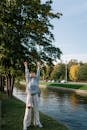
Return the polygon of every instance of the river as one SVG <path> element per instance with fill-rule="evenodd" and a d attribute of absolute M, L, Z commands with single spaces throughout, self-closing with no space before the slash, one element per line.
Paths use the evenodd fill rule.
<path fill-rule="evenodd" d="M 55 90 L 57 89 L 52 89 L 42 88 L 41 91 L 40 103 L 39 105 L 40 111 L 52 117 L 58 121 L 59 121 L 67 125 L 70 129 L 71 130 L 87 130 L 87 97 L 82 97 L 72 92 L 63 91 Z M 16 88 L 14 88 L 14 93 L 13 91 L 14 96 L 15 96 L 21 100 L 25 102 L 26 100 L 26 95 L 24 91 L 22 90 L 20 90 Z"/>

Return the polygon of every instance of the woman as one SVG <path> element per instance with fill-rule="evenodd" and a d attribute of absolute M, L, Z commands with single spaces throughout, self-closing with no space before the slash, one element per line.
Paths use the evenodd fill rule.
<path fill-rule="evenodd" d="M 38 61 L 37 66 L 37 74 L 34 73 L 36 72 L 33 72 L 29 73 L 28 64 L 27 62 L 24 62 L 25 70 L 26 84 L 27 97 L 26 102 L 26 106 L 24 118 L 23 123 L 23 130 L 27 130 L 27 126 L 28 128 L 31 124 L 31 117 L 32 109 L 33 107 L 34 115 L 34 120 L 33 122 L 34 126 L 37 126 L 41 128 L 43 127 L 40 121 L 39 114 L 39 105 L 38 100 L 39 102 L 39 98 L 38 96 L 40 92 L 39 87 L 40 72 L 40 64 Z"/>

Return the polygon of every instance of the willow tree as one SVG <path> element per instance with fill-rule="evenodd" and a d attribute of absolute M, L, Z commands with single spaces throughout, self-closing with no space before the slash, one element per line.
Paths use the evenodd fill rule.
<path fill-rule="evenodd" d="M 41 60 L 43 62 L 52 63 L 56 58 L 60 58 L 61 53 L 62 53 L 59 48 L 56 48 L 55 45 L 52 44 L 54 40 L 54 37 L 52 33 L 51 34 L 51 29 L 53 29 L 53 26 L 50 21 L 53 19 L 57 18 L 61 18 L 59 17 L 63 14 L 58 13 L 54 13 L 52 10 L 52 1 L 50 0 L 48 0 L 44 3 L 43 3 L 39 0 L 0 0 L 0 68 L 3 68 L 0 72 L 1 77 L 2 77 L 2 73 L 6 79 L 6 84 L 8 92 L 11 96 L 12 94 L 15 77 L 17 72 L 20 72 L 17 70 L 23 70 L 23 62 L 24 60 L 28 60 L 32 64 L 33 62 L 37 62 L 37 60 Z M 2 70 L 4 69 L 4 73 Z"/>

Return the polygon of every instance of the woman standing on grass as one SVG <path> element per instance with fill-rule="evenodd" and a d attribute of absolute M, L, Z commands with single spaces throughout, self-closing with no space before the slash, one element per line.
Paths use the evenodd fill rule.
<path fill-rule="evenodd" d="M 24 118 L 23 123 L 23 130 L 27 130 L 27 126 L 28 128 L 31 124 L 31 119 L 32 107 L 34 111 L 34 120 L 33 122 L 34 126 L 37 126 L 41 128 L 43 127 L 41 123 L 40 124 L 39 111 L 39 98 L 38 96 L 40 92 L 39 87 L 40 72 L 40 64 L 38 61 L 37 66 L 37 74 L 34 73 L 36 72 L 31 72 L 29 75 L 28 63 L 26 62 L 24 62 L 25 70 L 26 83 L 27 97 L 26 102 L 26 106 Z"/>

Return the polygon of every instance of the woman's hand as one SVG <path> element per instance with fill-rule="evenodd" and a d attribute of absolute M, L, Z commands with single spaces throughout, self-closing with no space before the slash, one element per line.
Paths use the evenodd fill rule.
<path fill-rule="evenodd" d="M 40 62 L 37 62 L 37 67 L 40 67 L 41 66 Z"/>

